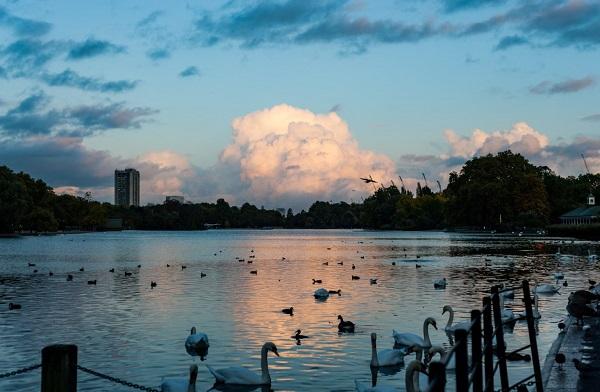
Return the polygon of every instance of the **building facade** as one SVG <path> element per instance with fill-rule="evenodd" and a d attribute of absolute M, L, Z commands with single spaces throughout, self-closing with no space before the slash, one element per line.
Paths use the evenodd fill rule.
<path fill-rule="evenodd" d="M 600 223 L 600 206 L 595 206 L 595 198 L 591 192 L 587 199 L 587 205 L 583 207 L 577 208 L 562 215 L 560 217 L 561 224 L 578 225 L 582 225 Z"/>
<path fill-rule="evenodd" d="M 115 170 L 115 183 L 114 187 L 115 197 L 115 203 L 113 204 L 126 207 L 133 206 L 140 206 L 140 173 L 136 170 L 132 168 L 128 168 L 124 170 Z"/>

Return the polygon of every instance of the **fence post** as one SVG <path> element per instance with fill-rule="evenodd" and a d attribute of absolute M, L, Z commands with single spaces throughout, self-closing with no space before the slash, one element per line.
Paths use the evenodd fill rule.
<path fill-rule="evenodd" d="M 471 331 L 471 343 L 472 341 L 471 350 L 472 352 L 471 367 L 473 371 L 473 392 L 483 392 L 482 373 L 482 351 L 481 347 L 482 343 L 481 336 L 481 310 L 471 310 L 471 317 L 472 324 Z"/>
<path fill-rule="evenodd" d="M 446 371 L 445 366 L 442 362 L 434 361 L 429 364 L 429 392 L 444 392 L 446 383 Z"/>
<path fill-rule="evenodd" d="M 485 372 L 485 392 L 492 392 L 494 389 L 494 373 L 493 342 L 492 308 L 491 299 L 488 295 L 483 298 L 483 306 L 484 310 L 483 314 L 484 332 L 484 343 L 485 347 L 484 350 Z"/>
<path fill-rule="evenodd" d="M 51 345 L 43 348 L 42 353 L 41 392 L 77 392 L 77 355 L 78 351 L 76 345 Z"/>
<path fill-rule="evenodd" d="M 492 297 L 496 342 L 496 354 L 498 359 L 500 374 L 501 386 L 503 391 L 507 391 L 509 387 L 508 373 L 505 354 L 506 346 L 504 341 L 503 324 L 501 315 L 500 300 L 500 295 L 498 286 L 494 286 L 492 289 Z"/>
<path fill-rule="evenodd" d="M 523 280 L 523 289 L 526 312 L 526 320 L 527 320 L 532 359 L 536 384 L 536 392 L 543 392 L 543 384 L 541 372 L 535 327 L 532 306 L 530 290 L 529 284 L 527 280 Z"/>
<path fill-rule="evenodd" d="M 457 329 L 455 332 L 456 343 L 455 341 L 456 348 L 455 352 L 456 358 L 456 391 L 469 391 L 469 378 L 468 355 L 468 331 L 461 329 Z"/>

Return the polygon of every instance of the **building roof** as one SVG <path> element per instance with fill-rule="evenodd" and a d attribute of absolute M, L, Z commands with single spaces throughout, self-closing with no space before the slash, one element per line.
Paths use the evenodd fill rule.
<path fill-rule="evenodd" d="M 594 217 L 600 217 L 600 206 L 586 206 L 584 207 L 580 207 L 570 211 L 560 216 L 560 218 L 571 218 Z"/>

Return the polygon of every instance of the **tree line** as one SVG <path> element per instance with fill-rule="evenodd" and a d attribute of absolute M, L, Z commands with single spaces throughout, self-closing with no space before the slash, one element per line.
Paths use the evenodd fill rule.
<path fill-rule="evenodd" d="M 43 181 L 21 172 L 17 174 L 5 166 L 0 166 L 0 233 L 27 232 L 49 232 L 69 230 L 102 230 L 109 218 L 121 218 L 124 228 L 147 230 L 202 230 L 206 224 L 217 224 L 225 228 L 255 228 L 274 227 L 297 228 L 347 228 L 425 230 L 463 227 L 477 229 L 510 230 L 519 227 L 541 227 L 557 221 L 560 215 L 583 204 L 591 191 L 600 200 L 600 175 L 585 174 L 574 177 L 561 177 L 547 167 L 534 166 L 521 155 L 506 151 L 497 154 L 477 157 L 467 161 L 459 172 L 450 172 L 447 189 L 436 193 L 427 186 L 418 185 L 415 194 L 403 187 L 398 188 L 393 182 L 388 186 L 382 185 L 361 203 L 331 202 L 316 201 L 307 209 L 295 214 L 290 208 L 286 214 L 245 203 L 241 207 L 231 206 L 223 198 L 211 203 L 180 204 L 176 202 L 140 207 L 121 207 L 71 195 L 58 195 Z"/>

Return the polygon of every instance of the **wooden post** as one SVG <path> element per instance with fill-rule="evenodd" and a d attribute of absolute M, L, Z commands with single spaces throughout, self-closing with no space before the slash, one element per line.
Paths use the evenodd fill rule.
<path fill-rule="evenodd" d="M 78 351 L 76 345 L 52 345 L 42 348 L 42 369 L 41 392 L 77 392 L 77 355 Z"/>
<path fill-rule="evenodd" d="M 442 362 L 434 361 L 429 366 L 429 392 L 444 392 L 446 383 L 446 371 L 445 366 Z"/>
<path fill-rule="evenodd" d="M 474 372 L 473 375 L 473 392 L 483 392 L 482 367 L 482 355 L 481 324 L 481 310 L 471 310 L 471 316 L 472 325 L 471 332 L 471 339 L 472 343 L 471 348 L 472 354 L 471 367 Z"/>
<path fill-rule="evenodd" d="M 485 392 L 493 392 L 494 388 L 494 373 L 493 342 L 492 306 L 490 296 L 483 297 L 483 305 L 484 311 L 483 315 L 484 329 L 484 343 L 485 347 L 484 350 L 485 372 Z"/>
<path fill-rule="evenodd" d="M 535 326 L 533 315 L 532 304 L 529 284 L 527 280 L 523 280 L 523 289 L 526 312 L 526 317 L 528 328 L 530 343 L 531 353 L 537 392 L 543 392 L 543 384 L 539 359 Z"/>
<path fill-rule="evenodd" d="M 509 387 L 509 383 L 507 367 L 505 354 L 506 348 L 503 330 L 503 323 L 501 315 L 500 302 L 500 295 L 498 286 L 494 286 L 492 289 L 492 299 L 495 330 L 496 342 L 496 354 L 498 358 L 501 386 L 503 391 L 507 391 Z"/>
<path fill-rule="evenodd" d="M 468 346 L 467 342 L 468 336 L 468 331 L 461 329 L 456 329 L 455 334 L 456 341 L 455 343 L 456 347 L 455 351 L 456 359 L 456 391 L 469 391 L 469 378 L 468 355 Z"/>

